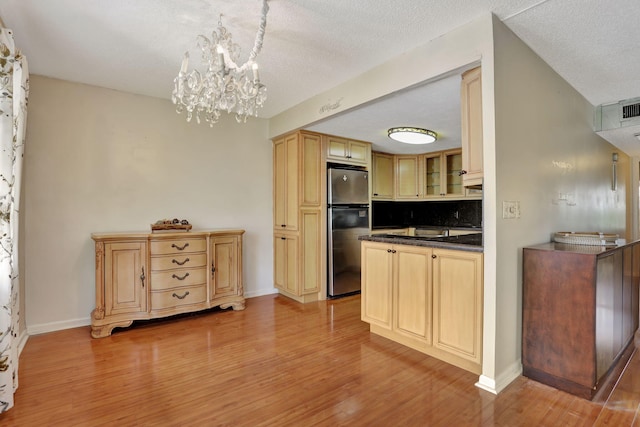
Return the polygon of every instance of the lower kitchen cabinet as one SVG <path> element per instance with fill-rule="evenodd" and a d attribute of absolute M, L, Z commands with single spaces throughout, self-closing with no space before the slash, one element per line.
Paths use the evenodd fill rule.
<path fill-rule="evenodd" d="M 95 242 L 96 268 L 96 307 L 91 314 L 91 335 L 95 338 L 108 337 L 114 328 L 130 326 L 134 320 L 145 320 L 216 307 L 243 310 L 245 303 L 242 280 L 242 236 L 245 230 L 214 230 L 208 231 L 158 233 L 93 233 L 92 238 Z"/>
<path fill-rule="evenodd" d="M 615 248 L 548 243 L 523 249 L 523 329 L 522 352 L 523 374 L 535 380 L 587 399 L 593 398 L 603 386 L 616 380 L 612 377 L 631 355 L 634 334 L 638 327 L 638 306 L 640 274 L 640 244 L 634 243 Z"/>
<path fill-rule="evenodd" d="M 362 246 L 362 268 L 361 319 L 370 324 L 370 331 L 477 374 L 481 373 L 482 297 L 482 253 L 363 241 Z"/>
<path fill-rule="evenodd" d="M 434 347 L 444 350 L 479 365 L 481 361 L 482 349 L 483 267 L 482 254 L 476 253 L 450 250 L 434 249 L 433 254 L 433 273 Z"/>

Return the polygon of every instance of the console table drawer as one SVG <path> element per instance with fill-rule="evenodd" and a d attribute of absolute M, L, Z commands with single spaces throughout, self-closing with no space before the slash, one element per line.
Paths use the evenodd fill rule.
<path fill-rule="evenodd" d="M 199 285 L 201 286 L 196 286 L 152 292 L 151 295 L 151 310 L 157 310 L 173 308 L 178 306 L 202 303 L 206 302 L 207 295 L 206 292 L 206 285 Z"/>
<path fill-rule="evenodd" d="M 181 254 L 185 253 L 204 252 L 206 251 L 206 239 L 176 239 L 174 240 L 163 240 L 151 241 L 151 256 L 156 255 Z"/>
<path fill-rule="evenodd" d="M 181 269 L 196 267 L 205 267 L 207 259 L 205 253 L 201 253 L 197 254 L 175 254 L 172 256 L 151 257 L 151 270 L 154 271 Z"/>
<path fill-rule="evenodd" d="M 157 272 L 152 272 L 151 279 L 151 291 L 170 289 L 178 287 L 183 287 L 193 285 L 206 284 L 206 268 L 199 268 L 197 269 L 188 269 Z"/>

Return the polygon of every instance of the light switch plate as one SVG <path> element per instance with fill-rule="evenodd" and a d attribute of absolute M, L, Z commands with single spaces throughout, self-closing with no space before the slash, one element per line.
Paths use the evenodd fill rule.
<path fill-rule="evenodd" d="M 502 215 L 503 219 L 515 219 L 520 218 L 520 206 L 519 201 L 503 201 L 503 213 Z"/>

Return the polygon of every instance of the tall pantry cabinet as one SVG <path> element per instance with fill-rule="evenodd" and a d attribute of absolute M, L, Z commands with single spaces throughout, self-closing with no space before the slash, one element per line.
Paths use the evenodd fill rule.
<path fill-rule="evenodd" d="M 325 182 L 326 176 L 323 156 L 321 135 L 304 131 L 299 131 L 273 140 L 274 214 L 274 285 L 282 294 L 300 302 L 308 302 L 317 300 L 325 270 L 323 254 L 325 250 L 322 202 L 326 186 Z"/>

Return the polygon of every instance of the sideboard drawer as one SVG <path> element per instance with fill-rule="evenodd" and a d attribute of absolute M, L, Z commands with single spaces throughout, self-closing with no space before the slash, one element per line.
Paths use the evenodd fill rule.
<path fill-rule="evenodd" d="M 151 255 L 159 255 L 178 254 L 200 252 L 206 252 L 206 239 L 201 238 L 199 239 L 190 239 L 186 238 L 184 239 L 160 240 L 151 240 Z"/>
<path fill-rule="evenodd" d="M 151 271 L 171 270 L 198 267 L 205 267 L 207 259 L 205 253 L 201 253 L 197 254 L 176 254 L 168 256 L 151 257 Z"/>
<path fill-rule="evenodd" d="M 201 286 L 196 286 L 153 292 L 151 294 L 151 310 L 157 310 L 174 308 L 178 306 L 188 305 L 201 303 L 205 303 L 207 298 L 206 285 L 199 285 Z"/>
<path fill-rule="evenodd" d="M 180 287 L 205 284 L 206 282 L 206 268 L 198 268 L 196 269 L 191 269 L 177 270 L 158 272 L 152 272 L 151 277 L 151 291 L 170 289 Z"/>

